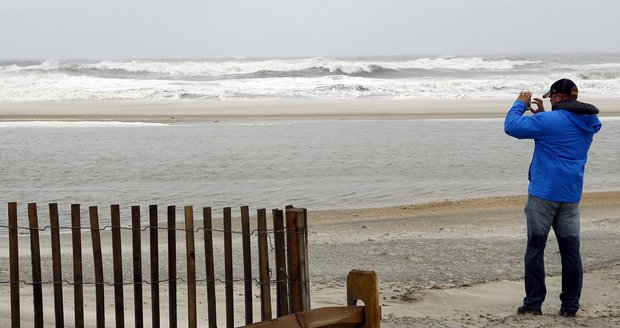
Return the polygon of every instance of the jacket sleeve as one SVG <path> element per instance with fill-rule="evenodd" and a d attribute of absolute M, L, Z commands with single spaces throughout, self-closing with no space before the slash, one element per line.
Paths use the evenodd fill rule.
<path fill-rule="evenodd" d="M 504 129 L 505 133 L 513 137 L 521 139 L 534 139 L 544 134 L 550 126 L 547 117 L 542 113 L 526 116 L 522 115 L 527 111 L 527 106 L 523 101 L 517 100 L 507 113 L 504 124 Z"/>

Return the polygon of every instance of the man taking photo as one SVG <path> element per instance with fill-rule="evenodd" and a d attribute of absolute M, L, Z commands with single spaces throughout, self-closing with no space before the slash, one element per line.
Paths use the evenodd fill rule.
<path fill-rule="evenodd" d="M 541 308 L 546 296 L 544 260 L 544 251 L 549 232 L 552 227 L 559 245 L 562 267 L 562 291 L 560 295 L 561 305 L 559 314 L 563 316 L 575 316 L 580 306 L 579 302 L 583 279 L 579 234 L 580 220 L 579 204 L 582 194 L 584 173 L 588 152 L 594 136 L 601 128 L 601 123 L 597 116 L 599 111 L 595 106 L 578 101 L 578 89 L 574 82 L 568 79 L 561 79 L 552 84 L 549 91 L 542 97 L 550 99 L 552 111 L 545 111 L 542 98 L 532 98 L 532 92 L 522 91 L 508 112 L 504 124 L 505 133 L 519 139 L 533 139 L 535 143 L 534 151 L 528 174 L 529 179 L 528 198 L 524 209 L 527 223 L 527 245 L 524 259 L 525 269 L 525 297 L 522 305 L 516 310 L 520 314 L 542 315 Z M 528 110 L 535 115 L 524 115 Z M 535 109 L 531 107 L 532 102 L 536 105 Z"/>

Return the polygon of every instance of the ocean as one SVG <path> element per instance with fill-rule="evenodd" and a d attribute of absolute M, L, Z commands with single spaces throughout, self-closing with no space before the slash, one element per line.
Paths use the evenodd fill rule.
<path fill-rule="evenodd" d="M 527 172 L 534 143 L 512 139 L 503 133 L 503 119 L 466 119 L 344 120 L 264 120 L 178 124 L 103 122 L 0 121 L 0 204 L 17 201 L 24 212 L 26 202 L 45 204 L 56 201 L 66 211 L 72 203 L 105 208 L 119 203 L 127 214 L 131 205 L 210 206 L 218 210 L 224 207 L 276 208 L 291 204 L 312 210 L 377 207 L 420 203 L 430 201 L 521 194 L 527 192 Z M 620 54 L 600 54 L 434 57 L 256 59 L 183 60 L 72 60 L 0 61 L 0 103 L 67 101 L 225 102 L 231 100 L 252 101 L 286 99 L 307 100 L 374 99 L 513 99 L 521 89 L 529 89 L 540 95 L 560 76 L 575 79 L 581 91 L 589 97 L 620 98 Z M 592 145 L 585 183 L 585 191 L 620 191 L 620 177 L 617 173 L 620 144 L 620 119 L 612 117 L 602 118 L 604 126 Z"/>
<path fill-rule="evenodd" d="M 195 101 L 306 99 L 470 99 L 513 98 L 522 88 L 531 90 L 536 94 L 544 94 L 553 81 L 565 77 L 576 80 L 581 92 L 589 97 L 620 97 L 620 53 L 588 53 L 584 54 L 543 54 L 521 55 L 469 56 L 365 57 L 343 58 L 282 58 L 260 59 L 236 58 L 203 60 L 197 59 L 67 60 L 14 61 L 0 61 L 0 102 L 115 100 L 154 101 L 180 100 Z"/>
<path fill-rule="evenodd" d="M 46 214 L 48 202 L 57 202 L 66 212 L 73 203 L 82 204 L 84 210 L 97 204 L 104 212 L 112 204 L 121 204 L 124 222 L 129 223 L 129 206 L 157 204 L 163 209 L 168 205 L 204 207 L 209 206 L 219 211 L 224 207 L 232 206 L 236 214 L 240 205 L 249 205 L 253 211 L 258 208 L 282 208 L 289 203 L 309 210 L 361 208 L 414 204 L 431 201 L 522 194 L 527 193 L 527 173 L 533 147 L 533 141 L 513 139 L 503 133 L 503 119 L 491 118 L 468 119 L 348 120 L 301 120 L 206 122 L 183 124 L 102 122 L 0 122 L 0 187 L 0 204 L 19 202 L 23 221 L 26 203 L 35 202 L 42 206 L 41 211 Z M 585 191 L 620 191 L 620 176 L 617 169 L 620 161 L 620 117 L 603 117 L 603 128 L 592 145 L 585 182 Z M 65 224 L 71 218 L 65 213 Z"/>

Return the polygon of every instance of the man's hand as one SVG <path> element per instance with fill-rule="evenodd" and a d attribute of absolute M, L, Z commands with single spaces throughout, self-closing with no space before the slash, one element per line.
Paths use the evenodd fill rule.
<path fill-rule="evenodd" d="M 530 104 L 529 111 L 535 114 L 538 113 L 543 112 L 545 111 L 543 103 L 543 100 L 540 98 L 534 98 L 533 101 L 537 108 L 535 110 Z"/>
<path fill-rule="evenodd" d="M 523 92 L 522 90 L 517 98 L 517 100 L 525 102 L 526 106 L 527 104 L 528 110 L 529 110 L 531 106 L 531 100 L 532 94 L 530 91 L 524 90 Z"/>

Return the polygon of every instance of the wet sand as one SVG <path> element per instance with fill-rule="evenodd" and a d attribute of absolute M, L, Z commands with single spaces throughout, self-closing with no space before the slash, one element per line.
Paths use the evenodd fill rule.
<path fill-rule="evenodd" d="M 309 100 L 260 101 L 250 102 L 246 101 L 208 102 L 132 102 L 128 101 L 116 102 L 50 102 L 0 103 L 0 121 L 31 120 L 99 120 L 161 122 L 171 123 L 180 122 L 225 120 L 276 119 L 348 119 L 363 118 L 384 119 L 407 118 L 461 118 L 484 117 L 503 117 L 515 99 L 496 99 L 492 100 L 352 100 L 333 101 Z M 589 99 L 583 98 L 583 102 L 592 102 L 600 108 L 602 116 L 620 116 L 620 99 Z"/>

